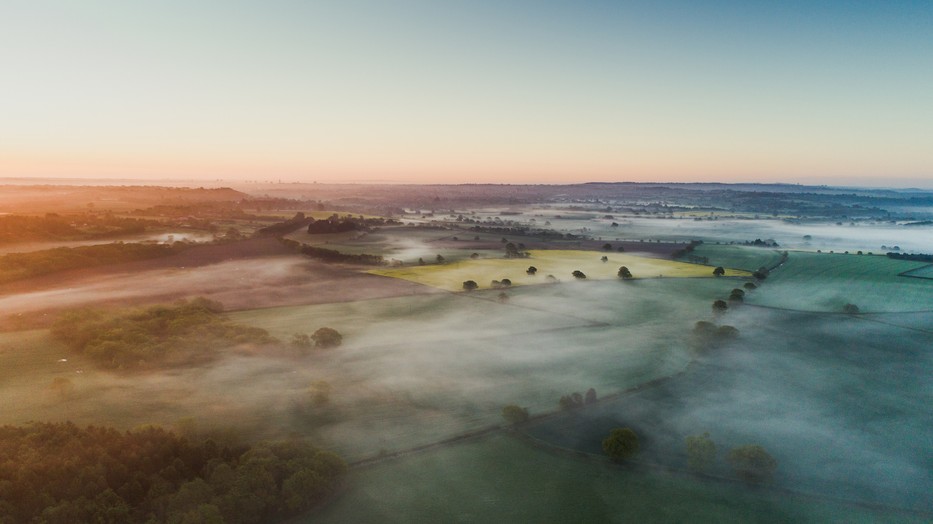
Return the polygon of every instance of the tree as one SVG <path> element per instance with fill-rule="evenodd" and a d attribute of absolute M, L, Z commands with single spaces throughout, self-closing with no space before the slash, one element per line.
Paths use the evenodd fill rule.
<path fill-rule="evenodd" d="M 707 470 L 714 462 L 716 453 L 716 447 L 713 441 L 709 437 L 709 432 L 699 435 L 688 436 L 685 440 L 688 457 L 688 465 L 690 469 L 700 472 Z"/>
<path fill-rule="evenodd" d="M 471 252 L 470 258 L 474 260 L 479 258 L 479 254 L 475 252 L 473 252 L 472 254 Z"/>
<path fill-rule="evenodd" d="M 719 314 L 726 312 L 728 309 L 728 305 L 725 301 L 721 300 L 717 300 L 713 302 L 712 307 L 714 313 Z"/>
<path fill-rule="evenodd" d="M 594 388 L 589 388 L 585 394 L 584 401 L 585 404 L 594 404 L 597 400 L 597 396 L 596 392 Z"/>
<path fill-rule="evenodd" d="M 755 283 L 751 282 L 747 282 L 743 284 L 743 286 L 746 290 L 751 291 L 755 289 L 757 289 L 757 285 Z"/>
<path fill-rule="evenodd" d="M 425 262 L 423 258 L 419 258 L 418 260 L 418 264 L 422 266 L 425 265 Z"/>
<path fill-rule="evenodd" d="M 559 278 L 558 280 L 557 277 L 552 274 L 548 274 L 546 277 L 547 280 L 552 283 L 556 283 L 559 282 Z"/>
<path fill-rule="evenodd" d="M 502 292 L 498 294 L 497 298 L 500 303 L 504 303 L 508 302 L 509 298 L 508 294 L 504 292 Z"/>
<path fill-rule="evenodd" d="M 604 263 L 608 262 L 608 257 L 606 256 L 602 256 L 600 260 Z"/>
<path fill-rule="evenodd" d="M 844 314 L 854 315 L 859 314 L 860 310 L 856 304 L 848 303 L 843 306 L 842 310 Z"/>
<path fill-rule="evenodd" d="M 562 396 L 559 401 L 559 407 L 563 410 L 567 410 L 583 406 L 584 404 L 584 397 L 579 392 L 575 392 L 569 395 Z"/>
<path fill-rule="evenodd" d="M 602 447 L 605 453 L 614 461 L 620 461 L 628 459 L 634 456 L 639 451 L 639 441 L 636 433 L 629 428 L 616 428 L 611 430 L 609 436 L 602 441 Z"/>
<path fill-rule="evenodd" d="M 746 445 L 734 448 L 730 451 L 727 458 L 739 478 L 748 483 L 761 483 L 771 481 L 778 462 L 760 445 Z"/>
<path fill-rule="evenodd" d="M 511 404 L 502 408 L 502 417 L 510 424 L 519 424 L 527 421 L 530 417 L 529 412 L 527 408 L 523 408 L 517 405 Z"/>
<path fill-rule="evenodd" d="M 436 263 L 441 264 L 445 263 L 445 259 L 442 255 L 438 254 L 437 254 L 435 260 L 436 258 Z"/>
<path fill-rule="evenodd" d="M 713 275 L 719 277 L 724 276 L 725 272 L 724 268 L 720 266 L 717 266 L 713 271 Z"/>
<path fill-rule="evenodd" d="M 625 266 L 621 266 L 618 271 L 618 277 L 627 280 L 634 278 L 630 270 Z"/>
<path fill-rule="evenodd" d="M 512 286 L 512 282 L 509 278 L 505 278 L 500 281 L 500 285 L 504 288 L 507 288 Z"/>
<path fill-rule="evenodd" d="M 533 276 L 537 273 L 537 268 L 534 266 L 528 266 L 530 267 L 526 270 L 526 274 L 528 275 Z"/>
<path fill-rule="evenodd" d="M 464 291 L 472 291 L 477 289 L 478 285 L 475 281 L 471 280 L 467 280 L 462 283 L 462 287 Z"/>
<path fill-rule="evenodd" d="M 603 250 L 607 251 L 611 251 L 612 249 L 612 245 L 609 243 L 605 243 L 602 247 Z"/>
<path fill-rule="evenodd" d="M 312 347 L 312 341 L 310 336 L 304 333 L 296 333 L 292 335 L 291 345 L 294 347 L 300 349 L 307 349 Z"/>
<path fill-rule="evenodd" d="M 579 270 L 575 270 L 571 273 L 573 277 L 580 280 L 585 279 L 587 278 L 585 274 L 581 271 Z"/>
<path fill-rule="evenodd" d="M 729 301 L 734 302 L 743 302 L 744 300 L 745 293 L 742 289 L 734 288 L 730 294 Z"/>
<path fill-rule="evenodd" d="M 756 279 L 761 280 L 762 280 L 766 279 L 769 275 L 769 270 L 765 267 L 761 267 L 753 273 L 753 275 Z"/>
<path fill-rule="evenodd" d="M 342 342 L 342 335 L 334 329 L 327 327 L 322 327 L 315 331 L 311 336 L 311 338 L 314 342 L 316 348 L 323 349 L 340 346 Z"/>

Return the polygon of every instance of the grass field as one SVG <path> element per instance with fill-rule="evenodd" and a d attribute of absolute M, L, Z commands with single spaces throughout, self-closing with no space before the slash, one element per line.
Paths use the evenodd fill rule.
<path fill-rule="evenodd" d="M 933 264 L 928 265 L 924 266 L 918 268 L 907 271 L 901 275 L 916 278 L 920 278 L 933 279 Z"/>
<path fill-rule="evenodd" d="M 844 305 L 850 303 L 857 305 L 862 312 L 901 312 L 933 310 L 933 280 L 927 279 L 902 277 L 897 274 L 925 265 L 925 263 L 891 259 L 884 256 L 791 252 L 787 263 L 771 274 L 758 293 L 748 299 L 749 303 L 766 306 L 808 311 L 841 312 Z"/>
<path fill-rule="evenodd" d="M 462 283 L 467 280 L 475 280 L 481 289 L 490 287 L 491 280 L 510 279 L 514 286 L 548 283 L 546 275 L 553 275 L 560 280 L 573 280 L 572 271 L 581 270 L 589 280 L 618 280 L 617 272 L 620 266 L 628 267 L 636 279 L 666 277 L 680 278 L 689 277 L 712 277 L 713 267 L 638 256 L 622 253 L 562 250 L 532 250 L 530 258 L 514 259 L 503 258 L 468 260 L 455 263 L 371 270 L 370 273 L 408 280 L 451 291 L 462 290 Z M 749 272 L 738 270 L 727 270 L 726 276 L 748 276 Z M 538 270 L 535 276 L 526 275 L 528 266 L 535 266 Z M 602 256 L 608 256 L 607 263 L 600 260 Z"/>
<path fill-rule="evenodd" d="M 933 361 L 928 351 L 933 335 L 877 322 L 871 316 L 849 317 L 748 308 L 727 313 L 726 319 L 740 328 L 741 338 L 727 347 L 710 353 L 682 375 L 655 387 L 642 389 L 629 395 L 535 423 L 528 429 L 533 436 L 561 447 L 600 454 L 600 440 L 611 427 L 631 426 L 641 437 L 640 460 L 686 469 L 685 436 L 709 432 L 716 443 L 720 459 L 713 472 L 720 475 L 732 475 L 723 455 L 730 447 L 750 443 L 762 444 L 777 460 L 776 486 L 868 503 L 933 512 L 928 495 L 933 486 L 928 469 L 928 443 L 933 436 L 933 420 L 931 416 Z M 901 315 L 881 315 L 882 320 Z"/>
<path fill-rule="evenodd" d="M 784 493 L 750 489 L 737 485 L 703 481 L 659 472 L 635 470 L 582 461 L 536 449 L 508 436 L 494 436 L 482 440 L 450 446 L 352 471 L 347 490 L 323 509 L 294 521 L 331 523 L 346 522 L 525 522 L 546 523 L 639 522 L 743 523 L 750 522 L 844 522 L 848 523 L 923 522 L 920 518 L 885 514 L 857 507 Z"/>
<path fill-rule="evenodd" d="M 722 266 L 726 268 L 735 268 L 754 271 L 761 267 L 772 267 L 781 261 L 781 250 L 768 248 L 726 245 L 703 244 L 695 248 L 693 255 L 709 258 L 709 265 L 716 266 Z"/>

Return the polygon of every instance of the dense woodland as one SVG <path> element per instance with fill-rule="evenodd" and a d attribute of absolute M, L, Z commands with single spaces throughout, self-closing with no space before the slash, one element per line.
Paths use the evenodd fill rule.
<path fill-rule="evenodd" d="M 142 522 L 183 524 L 206 523 L 249 523 L 272 522 L 306 511 L 322 501 L 334 491 L 346 469 L 345 463 L 337 456 L 298 441 L 233 447 L 221 446 L 210 440 L 194 443 L 156 426 L 125 432 L 106 427 L 80 428 L 71 423 L 34 423 L 23 427 L 0 426 L 0 523 L 11 524 L 30 522 L 71 524 L 81 522 L 107 524 Z"/>
<path fill-rule="evenodd" d="M 52 334 L 74 350 L 91 358 L 101 366 L 109 369 L 141 370 L 198 364 L 214 360 L 225 348 L 275 344 L 276 340 L 263 329 L 239 325 L 230 321 L 220 314 L 222 307 L 219 303 L 200 298 L 167 306 L 159 305 L 124 313 L 110 313 L 99 310 L 83 309 L 63 314 L 52 327 Z"/>
<path fill-rule="evenodd" d="M 184 242 L 177 242 L 171 245 L 115 242 L 113 243 L 69 248 L 65 247 L 22 253 L 10 253 L 0 257 L 0 283 L 38 276 L 65 270 L 96 267 L 105 265 L 143 260 L 171 255 L 180 252 L 188 247 Z"/>
<path fill-rule="evenodd" d="M 26 216 L 14 215 L 0 216 L 0 244 L 19 242 L 58 240 L 79 240 L 101 238 L 123 235 L 143 233 L 148 228 L 159 224 L 154 221 L 135 218 L 117 217 L 107 213 L 101 215 L 88 213 L 70 216 L 64 216 L 51 213 L 43 216 Z"/>

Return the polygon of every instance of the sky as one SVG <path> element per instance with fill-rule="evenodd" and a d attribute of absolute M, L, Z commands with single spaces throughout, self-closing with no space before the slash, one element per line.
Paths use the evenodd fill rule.
<path fill-rule="evenodd" d="M 94 0 L 0 0 L 0 177 L 54 177 L 267 180 L 335 182 L 566 183 L 593 181 L 700 181 L 812 183 L 845 185 L 933 187 L 933 2 L 898 0 L 667 1 L 537 0 L 356 1 L 220 0 L 137 2 Z"/>

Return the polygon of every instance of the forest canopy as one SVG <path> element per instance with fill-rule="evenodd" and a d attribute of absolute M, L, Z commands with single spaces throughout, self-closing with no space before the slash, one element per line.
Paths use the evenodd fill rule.
<path fill-rule="evenodd" d="M 90 426 L 83 429 L 69 423 L 34 423 L 24 427 L 2 426 L 0 432 L 0 523 L 29 522 L 88 522 L 111 523 L 138 522 L 213 522 L 252 523 L 277 521 L 308 510 L 331 494 L 346 470 L 346 465 L 338 455 L 316 449 L 301 441 L 262 443 L 252 446 L 222 447 L 210 439 L 196 444 L 156 426 L 123 433 L 113 428 Z"/>
<path fill-rule="evenodd" d="M 158 305 L 123 313 L 110 313 L 99 310 L 84 309 L 63 314 L 52 326 L 52 334 L 74 350 L 90 357 L 103 367 L 112 369 L 139 370 L 197 364 L 210 361 L 217 357 L 221 349 L 232 346 L 273 344 L 278 341 L 263 329 L 235 324 L 219 313 L 224 309 L 220 303 L 201 298 L 181 302 L 170 305 Z"/>

